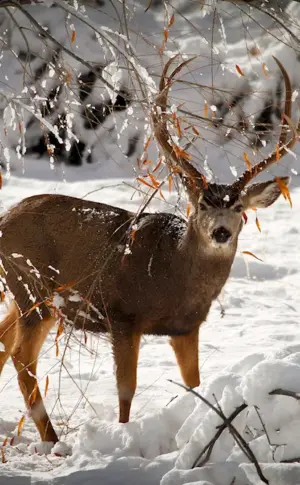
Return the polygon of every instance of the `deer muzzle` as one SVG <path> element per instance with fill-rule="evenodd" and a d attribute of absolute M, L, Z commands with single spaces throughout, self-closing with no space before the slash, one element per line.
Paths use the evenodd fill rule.
<path fill-rule="evenodd" d="M 230 238 L 231 238 L 232 234 L 228 229 L 223 226 L 222 226 L 215 229 L 212 234 L 212 239 L 219 244 L 223 244 L 227 243 Z"/>

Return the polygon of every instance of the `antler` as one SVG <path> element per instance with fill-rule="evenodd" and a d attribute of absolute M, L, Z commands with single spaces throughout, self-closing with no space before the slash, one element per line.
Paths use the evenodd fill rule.
<path fill-rule="evenodd" d="M 167 121 L 168 117 L 166 113 L 169 90 L 175 75 L 181 71 L 183 67 L 193 60 L 195 59 L 195 57 L 183 62 L 171 72 L 168 78 L 168 70 L 173 61 L 179 56 L 177 54 L 167 62 L 163 70 L 159 86 L 159 94 L 156 99 L 152 115 L 155 136 L 165 155 L 167 163 L 171 170 L 175 170 L 187 177 L 189 186 L 202 188 L 205 180 L 205 178 L 189 161 L 191 155 L 188 154 L 174 143 L 172 141 L 168 130 Z"/>
<path fill-rule="evenodd" d="M 286 155 L 295 144 L 299 137 L 300 121 L 298 127 L 296 128 L 291 120 L 292 100 L 292 89 L 289 75 L 279 60 L 274 56 L 272 56 L 280 69 L 284 79 L 286 95 L 285 102 L 285 106 L 283 116 L 284 119 L 292 130 L 293 134 L 292 138 L 286 143 L 287 137 L 287 130 L 285 126 L 282 126 L 279 141 L 274 150 L 268 157 L 254 165 L 252 168 L 244 172 L 239 179 L 234 182 L 233 187 L 239 191 L 240 191 L 254 178 L 273 164 L 279 161 L 282 157 Z"/>

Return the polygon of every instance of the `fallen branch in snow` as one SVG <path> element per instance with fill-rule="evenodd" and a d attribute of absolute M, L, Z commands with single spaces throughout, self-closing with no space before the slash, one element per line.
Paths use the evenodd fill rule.
<path fill-rule="evenodd" d="M 264 483 L 268 484 L 269 482 L 265 476 L 264 476 L 260 466 L 257 459 L 246 441 L 232 424 L 229 420 L 220 409 L 217 408 L 212 404 L 205 398 L 200 394 L 192 388 L 176 382 L 172 380 L 168 381 L 175 384 L 192 393 L 207 405 L 211 409 L 223 420 L 233 437 L 239 447 L 247 457 L 251 463 L 253 463 L 256 469 L 257 473 L 259 477 Z M 246 403 L 244 410 L 247 406 Z"/>
<path fill-rule="evenodd" d="M 219 427 L 217 432 L 211 440 L 203 449 L 193 464 L 192 468 L 204 466 L 209 459 L 215 444 L 223 432 L 228 426 L 242 411 L 248 407 L 246 403 L 245 403 L 236 408 L 235 410 L 229 417 L 224 420 L 223 424 Z"/>
<path fill-rule="evenodd" d="M 300 400 L 300 394 L 295 392 L 282 389 L 275 389 L 268 394 L 271 395 L 281 395 L 291 397 L 297 400 Z"/>

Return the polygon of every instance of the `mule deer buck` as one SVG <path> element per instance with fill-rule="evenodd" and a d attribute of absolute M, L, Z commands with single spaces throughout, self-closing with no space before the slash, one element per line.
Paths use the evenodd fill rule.
<path fill-rule="evenodd" d="M 170 337 L 183 380 L 187 386 L 194 387 L 200 384 L 198 361 L 198 334 L 201 323 L 205 321 L 213 300 L 217 298 L 229 275 L 237 247 L 238 237 L 243 225 L 242 213 L 250 207 L 268 207 L 281 195 L 281 184 L 287 184 L 289 179 L 284 178 L 248 185 L 256 176 L 289 151 L 299 137 L 291 121 L 291 87 L 289 77 L 281 64 L 277 61 L 285 81 L 286 96 L 284 117 L 291 129 L 293 137 L 287 142 L 287 126 L 282 126 L 279 143 L 272 154 L 249 169 L 231 185 L 207 184 L 204 177 L 191 163 L 186 153 L 178 150 L 169 133 L 171 119 L 167 112 L 168 92 L 175 75 L 185 63 L 175 69 L 168 78 L 169 60 L 162 75 L 159 92 L 152 113 L 154 132 L 170 170 L 179 172 L 194 211 L 187 221 L 168 213 L 142 213 L 138 215 L 112 206 L 60 195 L 44 195 L 28 197 L 0 218 L 2 269 L 2 280 L 5 290 L 11 292 L 13 299 L 7 315 L 0 325 L 0 339 L 6 350 L 0 353 L 0 370 L 10 356 L 18 373 L 18 381 L 28 409 L 38 429 L 42 440 L 56 442 L 58 438 L 45 409 L 35 376 L 39 352 L 48 333 L 57 320 L 57 314 L 63 315 L 64 323 L 85 331 L 110 333 L 116 367 L 116 376 L 119 400 L 119 420 L 124 423 L 129 420 L 131 403 L 136 389 L 136 376 L 140 339 L 143 334 L 166 335 Z M 133 225 L 136 234 L 131 239 Z"/>

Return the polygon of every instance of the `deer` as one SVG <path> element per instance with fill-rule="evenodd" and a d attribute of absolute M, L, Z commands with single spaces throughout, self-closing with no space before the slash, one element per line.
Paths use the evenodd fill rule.
<path fill-rule="evenodd" d="M 168 169 L 179 176 L 193 210 L 187 220 L 172 213 L 142 211 L 138 214 L 110 205 L 57 194 L 44 194 L 26 198 L 3 214 L 0 219 L 1 281 L 4 292 L 11 297 L 5 318 L 0 325 L 0 341 L 5 349 L 0 354 L 0 372 L 10 356 L 17 372 L 19 386 L 29 413 L 43 441 L 57 443 L 58 437 L 47 413 L 36 378 L 39 353 L 48 333 L 58 323 L 85 332 L 109 335 L 113 352 L 119 404 L 119 422 L 126 423 L 129 419 L 132 400 L 136 390 L 139 346 L 142 335 L 160 335 L 169 336 L 183 380 L 188 389 L 200 386 L 199 359 L 199 328 L 206 319 L 213 301 L 218 297 L 228 278 L 237 249 L 238 238 L 244 224 L 243 215 L 248 208 L 267 208 L 276 201 L 289 181 L 289 176 L 251 184 L 254 178 L 288 153 L 298 139 L 299 131 L 291 121 L 292 91 L 289 76 L 279 60 L 275 59 L 283 75 L 285 86 L 285 104 L 279 142 L 270 155 L 245 170 L 232 184 L 208 183 L 204 175 L 192 163 L 190 157 L 184 150 L 179 150 L 169 133 L 172 119 L 168 110 L 168 95 L 176 74 L 185 65 L 186 61 L 167 75 L 174 59 L 170 59 L 163 70 L 157 96 L 151 110 L 154 134 Z"/>

